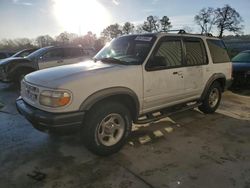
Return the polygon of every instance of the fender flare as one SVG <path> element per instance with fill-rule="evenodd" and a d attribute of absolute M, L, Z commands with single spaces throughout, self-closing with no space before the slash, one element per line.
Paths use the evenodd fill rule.
<path fill-rule="evenodd" d="M 113 88 L 108 88 L 100 90 L 92 94 L 85 99 L 80 106 L 80 109 L 78 110 L 82 111 L 89 110 L 93 105 L 102 100 L 109 97 L 120 95 L 126 95 L 133 99 L 133 101 L 135 105 L 137 116 L 138 116 L 140 107 L 140 105 L 138 97 L 135 92 L 128 88 L 124 87 L 111 87 Z"/>
<path fill-rule="evenodd" d="M 204 99 L 206 96 L 208 90 L 215 80 L 219 79 L 223 79 L 226 83 L 226 76 L 222 73 L 216 73 L 212 75 L 208 80 L 203 91 L 200 99 L 201 101 L 204 100 Z M 225 89 L 223 88 L 222 88 L 223 90 Z"/>

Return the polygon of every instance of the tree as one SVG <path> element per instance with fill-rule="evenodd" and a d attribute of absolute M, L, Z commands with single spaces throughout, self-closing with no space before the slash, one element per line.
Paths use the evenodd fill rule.
<path fill-rule="evenodd" d="M 125 34 L 130 34 L 134 32 L 134 28 L 135 28 L 134 24 L 129 22 L 127 22 L 123 25 L 122 29 L 122 33 Z"/>
<path fill-rule="evenodd" d="M 109 25 L 109 26 L 102 31 L 101 35 L 107 39 L 105 40 L 110 40 L 119 36 L 122 34 L 121 26 L 120 25 L 116 23 L 116 24 Z"/>
<path fill-rule="evenodd" d="M 94 46 L 95 42 L 97 39 L 96 35 L 94 34 L 90 31 L 85 35 L 80 37 L 77 37 L 72 40 L 72 42 L 75 46 L 76 45 L 80 45 L 85 48 L 92 48 Z"/>
<path fill-rule="evenodd" d="M 160 19 L 161 27 L 161 31 L 168 31 L 172 26 L 170 21 L 168 17 L 167 16 L 163 16 L 161 20 Z"/>
<path fill-rule="evenodd" d="M 41 35 L 43 36 L 38 36 L 35 40 L 38 46 L 41 47 L 49 46 L 54 44 L 54 40 L 51 36 L 47 35 Z"/>
<path fill-rule="evenodd" d="M 219 31 L 219 37 L 222 38 L 224 31 L 227 31 L 232 32 L 237 34 L 242 32 L 243 27 L 244 26 L 240 24 L 244 21 L 240 15 L 235 9 L 228 5 L 225 5 L 225 6 L 221 8 L 217 8 L 215 11 L 216 21 L 215 19 L 215 24 L 217 27 Z"/>
<path fill-rule="evenodd" d="M 201 34 L 208 33 L 210 33 L 215 22 L 215 13 L 213 8 L 209 7 L 207 8 L 205 8 L 201 9 L 199 13 L 194 18 L 195 22 L 201 27 Z"/>
<path fill-rule="evenodd" d="M 134 32 L 138 34 L 146 33 L 145 32 L 145 30 L 143 28 L 143 24 L 138 24 L 140 25 L 136 25 L 135 30 Z"/>
<path fill-rule="evenodd" d="M 60 44 L 68 44 L 72 41 L 77 37 L 77 35 L 73 33 L 69 33 L 65 31 L 66 32 L 61 33 L 56 37 L 56 41 Z"/>
<path fill-rule="evenodd" d="M 185 27 L 184 25 L 182 29 L 188 33 L 192 33 L 193 31 L 193 29 L 189 26 L 186 25 Z"/>
<path fill-rule="evenodd" d="M 159 27 L 158 18 L 154 16 L 151 15 L 147 17 L 147 21 L 144 21 L 144 23 L 142 27 L 143 30 L 150 33 L 156 31 L 154 32 L 158 32 Z"/>
<path fill-rule="evenodd" d="M 94 48 L 97 52 L 102 49 L 102 48 L 105 44 L 105 38 L 103 37 L 98 38 L 95 42 L 94 47 Z"/>

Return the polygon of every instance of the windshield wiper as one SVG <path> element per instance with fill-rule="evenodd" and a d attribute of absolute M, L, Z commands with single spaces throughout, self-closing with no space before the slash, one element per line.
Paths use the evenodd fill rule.
<path fill-rule="evenodd" d="M 122 61 L 118 59 L 111 57 L 106 57 L 108 58 L 104 58 L 100 59 L 100 61 L 110 63 L 114 63 L 126 65 L 128 64 L 124 61 Z"/>

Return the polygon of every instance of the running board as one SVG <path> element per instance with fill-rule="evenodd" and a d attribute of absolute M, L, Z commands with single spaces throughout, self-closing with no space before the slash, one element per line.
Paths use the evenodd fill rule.
<path fill-rule="evenodd" d="M 195 103 L 195 104 L 183 106 L 181 107 L 174 107 L 163 109 L 157 112 L 145 114 L 144 116 L 139 117 L 135 123 L 136 124 L 144 124 L 149 123 L 160 120 L 161 119 L 177 113 L 192 109 L 197 107 L 201 105 L 201 103 Z"/>

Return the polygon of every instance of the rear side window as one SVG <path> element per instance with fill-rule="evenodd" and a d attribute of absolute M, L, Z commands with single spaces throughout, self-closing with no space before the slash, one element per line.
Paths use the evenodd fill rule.
<path fill-rule="evenodd" d="M 227 52 L 226 48 L 223 42 L 224 41 L 219 40 L 207 39 L 208 46 L 212 57 L 213 63 L 220 63 L 229 62 L 230 60 L 230 59 Z"/>
<path fill-rule="evenodd" d="M 64 54 L 65 52 L 65 57 L 79 57 L 84 55 L 84 52 L 82 48 L 67 48 L 63 51 L 65 51 Z"/>
<path fill-rule="evenodd" d="M 201 39 L 191 38 L 186 38 L 188 39 L 184 39 L 184 42 L 186 50 L 186 63 L 188 66 L 192 66 L 201 65 L 207 64 L 207 57 L 203 41 Z"/>
<path fill-rule="evenodd" d="M 59 48 L 57 49 L 52 49 L 43 55 L 43 59 L 48 60 L 53 59 L 51 60 L 56 59 L 62 59 L 63 57 L 63 50 Z"/>
<path fill-rule="evenodd" d="M 178 67 L 182 65 L 182 52 L 181 41 L 179 40 L 171 40 L 169 41 L 164 41 L 161 43 L 159 48 L 155 55 L 155 56 L 164 57 L 166 64 L 166 68 L 173 67 Z"/>

